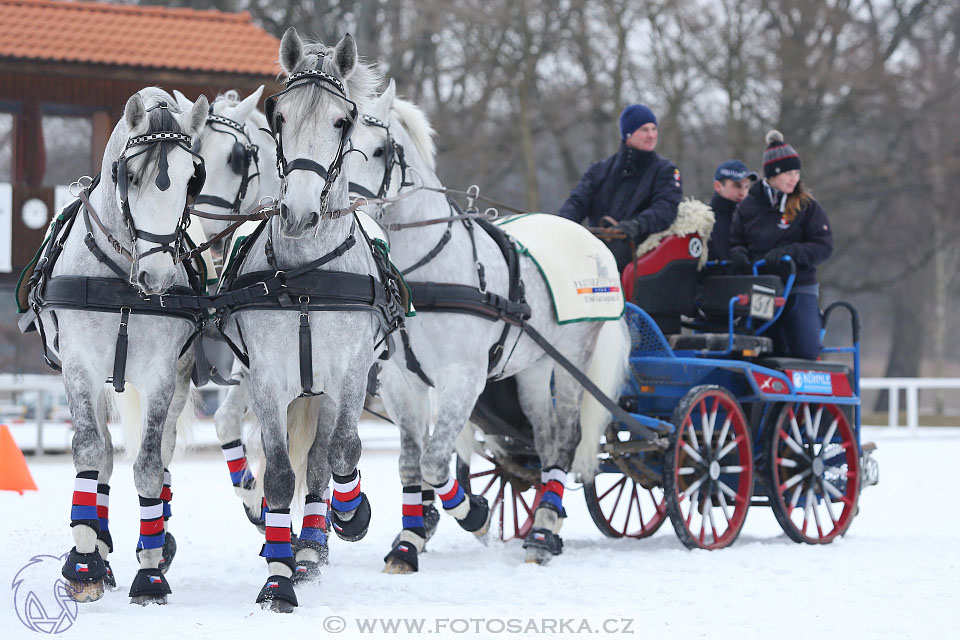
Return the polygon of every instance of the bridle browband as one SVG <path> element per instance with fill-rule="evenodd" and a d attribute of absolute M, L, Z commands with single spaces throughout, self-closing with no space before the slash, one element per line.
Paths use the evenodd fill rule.
<path fill-rule="evenodd" d="M 208 205 L 229 210 L 235 215 L 239 214 L 243 199 L 246 197 L 249 185 L 253 178 L 260 177 L 258 145 L 254 144 L 247 133 L 244 125 L 231 119 L 213 113 L 214 104 L 211 104 L 209 114 L 206 120 L 206 126 L 210 127 L 213 131 L 229 135 L 234 139 L 234 144 L 227 161 L 233 171 L 241 177 L 241 182 L 237 193 L 232 203 L 218 196 L 199 194 L 194 198 L 194 205 Z M 234 132 L 226 129 L 218 128 L 217 125 L 229 128 L 244 136 L 248 144 L 243 144 Z M 256 171 L 251 174 L 250 169 L 251 163 L 256 167 Z"/>
<path fill-rule="evenodd" d="M 356 102 L 348 98 L 343 83 L 336 77 L 319 69 L 310 69 L 291 74 L 287 79 L 285 89 L 268 97 L 265 102 L 265 113 L 270 129 L 269 133 L 274 137 L 277 147 L 277 168 L 281 183 L 281 199 L 284 192 L 286 176 L 297 170 L 311 171 L 326 180 L 320 196 L 321 209 L 320 219 L 335 219 L 353 211 L 349 208 L 333 210 L 327 209 L 326 205 L 330 190 L 342 171 L 343 162 L 348 150 L 349 141 L 359 117 L 359 112 Z M 292 90 L 313 85 L 334 96 L 343 100 L 350 105 L 350 113 L 340 126 L 341 132 L 338 148 L 332 163 L 327 168 L 310 158 L 296 158 L 288 162 L 283 151 L 282 134 L 283 116 L 275 112 L 278 98 Z"/>

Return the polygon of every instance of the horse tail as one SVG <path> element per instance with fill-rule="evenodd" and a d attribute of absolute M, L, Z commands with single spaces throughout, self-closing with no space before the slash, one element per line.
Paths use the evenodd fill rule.
<path fill-rule="evenodd" d="M 135 386 L 128 382 L 123 392 L 113 392 L 113 401 L 107 400 L 107 407 L 115 415 L 119 412 L 119 420 L 124 435 L 123 446 L 126 458 L 133 459 L 138 455 L 141 441 L 142 416 L 141 395 Z M 202 402 L 202 397 L 199 391 L 191 386 L 185 404 L 176 422 L 177 444 L 192 441 L 193 423 L 197 408 Z"/>
<path fill-rule="evenodd" d="M 620 392 L 624 382 L 629 374 L 629 356 L 631 345 L 630 336 L 625 318 L 615 321 L 606 321 L 602 325 L 587 373 L 588 378 L 606 395 L 616 402 L 619 398 Z M 581 438 L 575 454 L 572 470 L 580 475 L 583 481 L 590 481 L 596 474 L 598 459 L 597 454 L 598 444 L 610 420 L 610 412 L 605 408 L 589 393 L 585 392 L 580 414 Z"/>

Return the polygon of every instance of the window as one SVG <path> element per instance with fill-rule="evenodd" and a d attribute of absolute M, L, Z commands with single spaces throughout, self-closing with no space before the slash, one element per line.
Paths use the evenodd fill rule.
<path fill-rule="evenodd" d="M 46 165 L 42 186 L 53 187 L 60 185 L 68 185 L 84 175 L 92 175 L 92 141 L 93 127 L 91 117 L 44 114 L 42 120 Z"/>

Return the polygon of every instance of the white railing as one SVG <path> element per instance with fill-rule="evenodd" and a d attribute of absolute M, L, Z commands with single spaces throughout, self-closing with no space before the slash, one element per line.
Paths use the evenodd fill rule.
<path fill-rule="evenodd" d="M 928 390 L 945 389 L 960 389 L 960 378 L 862 378 L 861 383 L 861 390 L 888 390 L 888 425 L 892 428 L 898 428 L 900 420 L 900 390 L 905 391 L 906 401 L 906 427 L 914 433 L 919 427 L 919 390 L 924 389 Z"/>

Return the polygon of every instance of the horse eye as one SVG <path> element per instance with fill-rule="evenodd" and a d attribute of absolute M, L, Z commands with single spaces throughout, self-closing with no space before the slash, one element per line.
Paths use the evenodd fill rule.
<path fill-rule="evenodd" d="M 379 147 L 373 154 L 374 157 L 379 157 L 383 155 L 384 153 L 384 149 L 383 147 Z"/>
<path fill-rule="evenodd" d="M 344 118 L 340 118 L 335 122 L 334 127 L 338 129 L 342 128 L 346 123 L 346 119 Z"/>
<path fill-rule="evenodd" d="M 139 186 L 140 180 L 136 178 L 133 172 L 128 172 L 127 175 L 127 179 L 128 183 L 133 185 L 135 186 Z"/>

